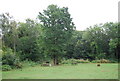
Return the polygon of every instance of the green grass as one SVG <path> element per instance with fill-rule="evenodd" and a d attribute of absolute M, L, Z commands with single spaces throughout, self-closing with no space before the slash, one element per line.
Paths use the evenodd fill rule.
<path fill-rule="evenodd" d="M 45 67 L 37 66 L 33 67 L 29 67 L 23 68 L 23 70 L 22 71 L 18 70 L 14 70 L 10 71 L 2 72 L 3 75 L 2 76 L 3 79 L 118 79 L 118 64 L 101 64 L 101 66 L 99 67 L 96 66 L 96 64 L 80 64 L 76 65 L 65 65 L 59 66 Z"/>

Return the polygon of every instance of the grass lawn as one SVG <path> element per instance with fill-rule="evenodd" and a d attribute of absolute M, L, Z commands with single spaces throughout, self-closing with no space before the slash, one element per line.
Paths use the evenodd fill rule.
<path fill-rule="evenodd" d="M 86 64 L 70 65 L 63 65 L 59 66 L 45 67 L 37 66 L 33 67 L 23 68 L 22 71 L 18 70 L 14 70 L 10 71 L 2 72 L 2 78 L 5 79 L 118 79 L 118 64 L 114 64 L 110 63 L 112 64 L 101 64 L 101 66 L 99 67 L 96 66 L 96 64 Z"/>

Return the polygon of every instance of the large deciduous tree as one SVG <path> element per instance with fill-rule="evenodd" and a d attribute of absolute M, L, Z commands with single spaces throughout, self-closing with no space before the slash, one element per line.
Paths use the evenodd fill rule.
<path fill-rule="evenodd" d="M 2 39 L 2 45 L 4 45 L 5 43 L 6 46 L 11 48 L 14 49 L 14 55 L 16 52 L 16 46 L 17 40 L 16 42 L 17 36 L 17 24 L 13 17 L 8 14 L 10 13 L 4 13 L 0 15 L 0 32 L 1 30 L 0 34 Z"/>
<path fill-rule="evenodd" d="M 56 65 L 60 62 L 58 61 L 62 56 L 64 53 L 65 55 L 65 49 L 68 42 L 72 35 L 73 30 L 74 32 L 75 27 L 72 21 L 72 18 L 71 18 L 67 7 L 60 8 L 56 5 L 49 5 L 47 9 L 48 10 L 44 10 L 43 13 L 39 13 L 38 17 L 39 17 L 40 20 L 43 24 L 43 43 L 45 47 L 45 53 L 53 59 L 54 66 L 55 65 Z"/>

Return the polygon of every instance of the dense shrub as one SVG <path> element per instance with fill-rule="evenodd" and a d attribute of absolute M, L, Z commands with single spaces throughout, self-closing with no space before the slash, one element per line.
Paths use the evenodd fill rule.
<path fill-rule="evenodd" d="M 72 66 L 73 65 L 77 65 L 77 60 L 75 59 L 70 59 L 71 61 Z"/>
<path fill-rule="evenodd" d="M 91 62 L 87 59 L 88 60 L 80 59 L 70 59 L 62 61 L 62 64 L 70 64 L 83 63 L 89 63 Z"/>
<path fill-rule="evenodd" d="M 28 61 L 30 60 L 26 60 L 22 62 L 22 66 L 25 67 L 33 66 L 31 67 L 33 67 L 39 64 L 38 62 Z"/>
<path fill-rule="evenodd" d="M 77 61 L 76 59 L 77 63 L 90 63 L 90 62 L 87 58 L 87 60 L 82 59 L 78 59 Z"/>
<path fill-rule="evenodd" d="M 110 63 L 110 61 L 105 59 L 101 59 L 100 62 L 103 63 Z"/>
<path fill-rule="evenodd" d="M 98 60 L 93 60 L 92 63 L 111 63 L 111 61 L 106 59 L 102 59 Z"/>
<path fill-rule="evenodd" d="M 76 62 L 76 60 L 74 59 L 67 59 L 69 60 L 64 60 L 60 63 L 65 64 L 71 64 Z"/>
<path fill-rule="evenodd" d="M 64 60 L 60 63 L 65 64 L 70 64 L 72 62 L 69 60 Z"/>
<path fill-rule="evenodd" d="M 113 59 L 109 61 L 112 63 L 118 63 L 119 61 L 120 60 Z"/>
<path fill-rule="evenodd" d="M 37 63 L 33 62 L 29 62 L 30 64 L 29 65 L 33 67 L 37 65 Z"/>
<path fill-rule="evenodd" d="M 16 68 L 17 66 L 16 65 L 20 63 L 19 56 L 18 58 L 17 54 L 14 54 L 12 50 L 12 49 L 4 47 L 4 49 L 2 55 L 2 65 L 8 65 L 12 68 Z"/>
<path fill-rule="evenodd" d="M 2 65 L 2 71 L 10 71 L 12 69 L 10 65 Z"/>
<path fill-rule="evenodd" d="M 92 60 L 94 61 L 90 61 L 93 63 L 100 63 L 100 60 Z"/>
<path fill-rule="evenodd" d="M 18 63 L 17 65 L 16 63 L 14 67 L 18 69 L 22 69 L 23 66 L 22 63 Z"/>
<path fill-rule="evenodd" d="M 41 66 L 50 66 L 52 65 L 48 63 L 45 63 L 41 64 Z"/>

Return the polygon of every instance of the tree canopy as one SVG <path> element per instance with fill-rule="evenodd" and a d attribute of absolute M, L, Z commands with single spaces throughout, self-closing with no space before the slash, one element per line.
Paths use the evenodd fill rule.
<path fill-rule="evenodd" d="M 0 35 L 1 35 L 0 39 L 2 46 L 2 51 L 0 49 L 0 53 L 1 52 L 3 52 L 3 56 L 2 61 L 4 60 L 4 64 L 10 64 L 14 65 L 18 63 L 18 60 L 23 61 L 28 60 L 42 63 L 46 61 L 52 61 L 54 65 L 61 63 L 61 60 L 74 58 L 75 59 L 87 59 L 91 61 L 94 60 L 102 59 L 117 60 L 119 59 L 119 52 L 120 44 L 119 39 L 120 41 L 119 31 L 120 23 L 114 22 L 108 22 L 91 26 L 85 30 L 83 31 L 77 31 L 73 22 L 70 14 L 67 7 L 59 7 L 56 5 L 49 5 L 43 12 L 39 12 L 39 15 L 36 17 L 39 19 L 33 20 L 28 18 L 25 22 L 16 22 L 12 16 L 8 13 L 1 14 L 0 17 L 0 31 L 1 31 Z M 12 62 L 17 62 L 15 63 L 10 63 Z M 10 61 L 9 57 L 10 58 L 12 59 Z"/>
<path fill-rule="evenodd" d="M 58 62 L 57 63 L 58 59 L 59 58 L 64 54 L 66 45 L 69 41 L 72 36 L 73 30 L 74 32 L 75 27 L 72 21 L 72 17 L 71 19 L 70 15 L 68 11 L 68 8 L 62 7 L 64 8 L 60 8 L 55 5 L 52 5 L 48 6 L 47 10 L 44 10 L 43 14 L 41 13 L 40 12 L 38 16 L 40 20 L 43 24 L 42 29 L 43 27 L 43 40 L 45 48 L 46 50 L 44 51 L 54 59 L 54 64 L 56 65 Z"/>

